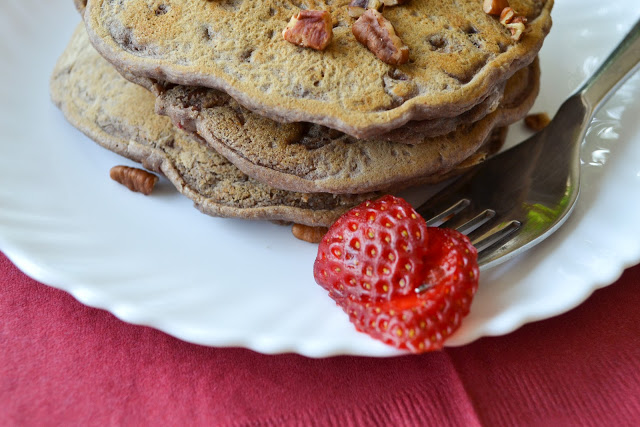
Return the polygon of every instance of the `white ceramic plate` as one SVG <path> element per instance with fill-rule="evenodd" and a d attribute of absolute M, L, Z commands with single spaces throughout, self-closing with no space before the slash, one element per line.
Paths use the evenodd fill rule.
<path fill-rule="evenodd" d="M 0 77 L 0 249 L 25 273 L 44 283 L 68 291 L 84 304 L 106 309 L 127 322 L 152 326 L 187 341 L 212 346 L 242 346 L 266 353 L 295 352 L 314 357 L 344 354 L 388 356 L 399 352 L 356 332 L 343 314 L 312 279 L 315 246 L 294 239 L 287 228 L 265 223 L 211 218 L 200 214 L 164 180 L 151 198 L 132 193 L 108 179 L 108 169 L 124 160 L 97 146 L 71 127 L 48 99 L 48 76 L 79 19 L 70 1 L 4 0 L 0 17 Z M 614 282 L 624 268 L 640 261 L 640 101 L 640 76 L 634 78 L 611 100 L 595 121 L 584 147 L 583 190 L 573 216 L 556 234 L 523 256 L 484 274 L 471 313 L 449 344 L 458 346 L 483 336 L 505 334 L 528 322 L 556 315 L 576 306 L 597 288 Z M 635 0 L 602 3 L 594 0 L 558 1 L 554 11 L 554 27 L 541 53 L 543 76 L 541 96 L 533 110 L 554 113 L 560 104 L 600 63 L 640 15 L 640 4 Z M 512 145 L 528 134 L 515 124 L 508 140 Z"/>

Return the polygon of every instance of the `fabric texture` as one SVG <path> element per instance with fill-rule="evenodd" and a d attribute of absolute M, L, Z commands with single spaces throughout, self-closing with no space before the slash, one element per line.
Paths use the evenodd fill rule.
<path fill-rule="evenodd" d="M 0 255 L 0 418 L 2 425 L 280 425 L 398 425 L 474 426 L 479 425 L 634 425 L 640 416 L 640 265 L 627 270 L 615 284 L 594 293 L 582 306 L 555 318 L 530 324 L 507 336 L 481 339 L 469 345 L 430 354 L 382 359 L 359 357 L 308 358 L 292 354 L 269 356 L 238 348 L 210 348 L 186 343 L 150 328 L 125 324 L 106 311 L 86 307 L 64 292 L 43 285 L 22 274 L 4 255 Z"/>

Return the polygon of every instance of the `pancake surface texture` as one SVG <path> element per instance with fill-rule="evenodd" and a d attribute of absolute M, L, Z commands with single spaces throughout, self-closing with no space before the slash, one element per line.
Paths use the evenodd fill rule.
<path fill-rule="evenodd" d="M 163 174 L 204 213 L 216 216 L 288 221 L 311 225 L 331 225 L 345 210 L 376 194 L 338 196 L 324 193 L 304 194 L 273 189 L 248 177 L 208 146 L 176 128 L 168 118 L 156 115 L 154 111 L 155 97 L 146 90 L 125 80 L 90 45 L 84 29 L 81 25 L 76 31 L 69 45 L 55 67 L 51 81 L 51 97 L 71 123 L 102 146 L 123 156 L 143 164 L 146 168 Z"/>
<path fill-rule="evenodd" d="M 282 122 L 312 122 L 345 132 L 359 138 L 372 137 L 399 127 L 412 120 L 427 120 L 458 116 L 481 102 L 510 76 L 534 60 L 551 25 L 550 12 L 554 0 L 510 0 L 511 7 L 529 20 L 529 31 L 517 42 L 510 39 L 510 33 L 496 18 L 483 12 L 481 0 L 412 0 L 404 5 L 386 8 L 383 12 L 410 51 L 410 62 L 396 67 L 382 62 L 355 39 L 351 31 L 353 19 L 348 16 L 348 0 L 213 0 L 89 0 L 84 16 L 91 41 L 102 54 L 119 69 L 136 75 L 179 84 L 215 88 L 228 93 L 242 105 L 263 116 Z M 290 18 L 301 9 L 328 10 L 334 23 L 333 39 L 325 51 L 302 48 L 285 41 L 281 34 Z"/>

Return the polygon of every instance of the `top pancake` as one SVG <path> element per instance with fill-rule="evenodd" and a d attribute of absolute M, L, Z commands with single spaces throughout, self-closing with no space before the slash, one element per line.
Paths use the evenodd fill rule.
<path fill-rule="evenodd" d="M 367 138 L 399 127 L 411 120 L 422 120 L 457 116 L 481 102 L 495 87 L 534 59 L 551 25 L 550 10 L 554 0 L 511 0 L 510 4 L 518 13 L 528 18 L 530 31 L 517 42 L 511 40 L 509 31 L 494 18 L 483 12 L 481 0 L 413 0 L 406 5 L 388 8 L 383 12 L 410 50 L 410 61 L 396 68 L 382 62 L 357 41 L 351 32 L 352 19 L 347 14 L 348 0 L 333 1 L 293 0 L 272 1 L 266 0 L 89 0 L 84 16 L 91 41 L 100 53 L 120 69 L 136 75 L 187 85 L 211 87 L 225 91 L 246 107 L 261 115 L 283 122 L 311 122 L 337 129 L 359 138 Z M 300 8 L 328 10 L 335 23 L 333 40 L 324 52 L 297 47 L 285 41 L 280 33 L 290 19 Z"/>

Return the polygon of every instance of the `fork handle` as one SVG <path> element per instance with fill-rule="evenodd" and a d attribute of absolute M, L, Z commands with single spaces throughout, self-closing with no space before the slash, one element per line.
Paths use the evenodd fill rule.
<path fill-rule="evenodd" d="M 638 20 L 622 41 L 586 83 L 582 87 L 578 92 L 592 115 L 604 104 L 620 85 L 622 85 L 632 74 L 640 68 L 640 20 Z"/>

